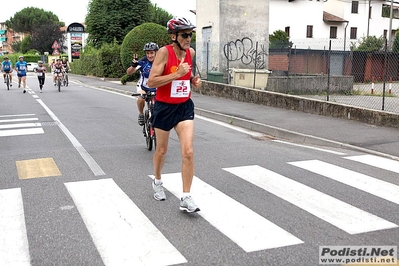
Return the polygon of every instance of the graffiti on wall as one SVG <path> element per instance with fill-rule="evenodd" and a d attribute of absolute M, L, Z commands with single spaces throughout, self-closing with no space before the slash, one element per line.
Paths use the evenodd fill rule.
<path fill-rule="evenodd" d="M 245 65 L 255 64 L 256 68 L 262 69 L 266 67 L 266 56 L 268 55 L 264 44 L 258 45 L 257 48 L 255 43 L 248 37 L 244 37 L 235 41 L 231 41 L 224 45 L 223 49 L 225 56 L 229 62 L 240 61 Z"/>

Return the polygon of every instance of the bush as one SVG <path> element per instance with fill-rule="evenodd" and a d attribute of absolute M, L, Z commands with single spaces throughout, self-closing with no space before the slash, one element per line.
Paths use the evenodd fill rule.
<path fill-rule="evenodd" d="M 125 37 L 121 46 L 120 55 L 121 61 L 125 70 L 130 66 L 134 54 L 137 53 L 140 59 L 142 57 L 146 54 L 143 50 L 144 45 L 149 42 L 153 42 L 157 43 L 159 47 L 161 47 L 170 43 L 171 43 L 171 38 L 167 32 L 165 27 L 158 24 L 152 23 L 144 23 L 132 29 Z"/>

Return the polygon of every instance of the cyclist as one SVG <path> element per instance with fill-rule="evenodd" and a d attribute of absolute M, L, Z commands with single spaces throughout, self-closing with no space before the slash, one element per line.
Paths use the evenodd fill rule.
<path fill-rule="evenodd" d="M 63 56 L 62 60 L 62 64 L 65 70 L 65 75 L 68 75 L 68 72 L 71 70 L 70 65 L 65 56 L 64 58 Z M 66 83 L 66 86 L 68 86 L 68 83 Z"/>
<path fill-rule="evenodd" d="M 20 57 L 19 55 L 19 61 L 16 63 L 15 68 L 16 72 L 17 70 L 18 82 L 18 87 L 19 89 L 22 81 L 23 89 L 23 93 L 26 93 L 26 85 L 27 67 L 27 63 L 28 62 L 24 61 L 24 57 L 21 55 Z"/>
<path fill-rule="evenodd" d="M 155 58 L 156 54 L 159 49 L 158 45 L 152 42 L 148 42 L 150 43 L 145 44 L 144 49 L 146 55 L 138 61 L 138 55 L 134 53 L 134 57 L 131 66 L 127 69 L 126 74 L 130 75 L 134 73 L 138 70 L 140 71 L 140 77 L 137 83 L 137 93 L 141 93 L 143 94 L 149 91 L 156 91 L 156 88 L 148 88 L 148 79 L 153 62 Z M 138 124 L 143 127 L 144 123 L 144 114 L 145 100 L 143 97 L 139 97 L 137 101 L 137 105 L 139 113 L 138 120 Z"/>
<path fill-rule="evenodd" d="M 40 93 L 42 93 L 42 89 L 45 82 L 45 74 L 47 71 L 46 67 L 44 66 L 43 65 L 43 61 L 38 61 L 38 66 L 36 70 L 37 75 L 39 83 L 40 91 Z"/>
<path fill-rule="evenodd" d="M 54 86 L 58 85 L 56 83 L 56 81 L 58 76 L 62 77 L 64 70 L 64 68 L 61 62 L 61 59 L 58 58 L 56 61 L 56 62 L 53 67 L 53 74 L 54 72 L 53 78 Z"/>
<path fill-rule="evenodd" d="M 4 60 L 1 65 L 1 70 L 4 74 L 3 75 L 4 79 L 4 83 L 6 83 L 6 81 L 5 79 L 7 72 L 8 74 L 12 72 L 12 64 L 8 57 L 6 56 L 4 56 Z M 10 86 L 12 86 L 12 75 L 9 75 Z"/>

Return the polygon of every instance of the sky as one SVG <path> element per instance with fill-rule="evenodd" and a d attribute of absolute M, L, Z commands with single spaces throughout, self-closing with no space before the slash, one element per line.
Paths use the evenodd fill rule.
<path fill-rule="evenodd" d="M 66 26 L 74 22 L 83 23 L 87 12 L 88 4 L 91 0 L 67 0 L 63 1 L 45 0 L 34 1 L 30 0 L 18 0 L 14 2 L 8 2 L 7 7 L 1 10 L 0 15 L 0 22 L 4 22 L 14 15 L 17 12 L 27 7 L 35 7 L 44 9 L 46 11 L 50 11 L 57 15 L 60 21 L 64 21 Z M 152 3 L 165 10 L 174 16 L 183 16 L 190 20 L 194 25 L 196 24 L 195 15 L 190 10 L 196 10 L 196 0 L 150 0 Z"/>

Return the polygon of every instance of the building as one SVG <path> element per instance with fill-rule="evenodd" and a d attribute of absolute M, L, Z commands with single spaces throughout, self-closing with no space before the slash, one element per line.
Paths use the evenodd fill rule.
<path fill-rule="evenodd" d="M 384 37 L 388 39 L 395 34 L 399 24 L 398 2 L 382 0 L 360 0 L 356 1 L 346 0 L 270 0 L 270 17 L 269 24 L 270 34 L 277 30 L 285 31 L 288 35 L 296 48 L 306 49 L 310 47 L 312 49 L 323 49 L 326 45 L 326 41 L 332 40 L 333 49 L 349 51 L 352 46 L 357 44 L 361 38 L 369 36 Z M 391 3 L 393 11 L 393 20 L 389 18 Z M 391 35 L 388 33 L 391 28 Z"/>
<path fill-rule="evenodd" d="M 12 30 L 13 29 L 7 29 L 5 22 L 0 22 L 0 53 L 2 54 L 9 53 L 13 53 L 11 44 L 15 42 L 20 41 L 24 38 L 24 33 L 17 33 Z"/>

